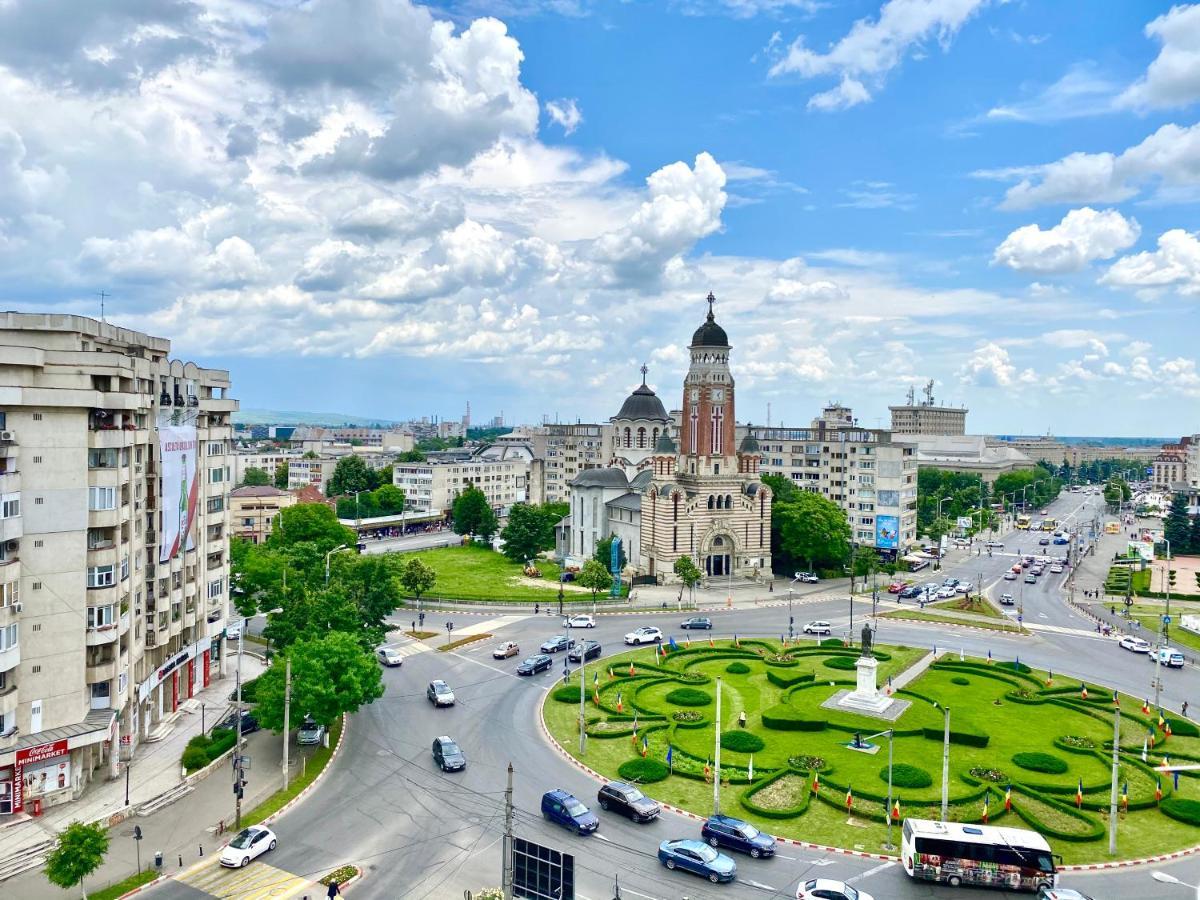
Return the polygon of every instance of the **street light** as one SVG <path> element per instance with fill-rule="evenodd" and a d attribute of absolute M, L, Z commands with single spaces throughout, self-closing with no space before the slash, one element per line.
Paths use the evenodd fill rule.
<path fill-rule="evenodd" d="M 885 816 L 887 820 L 887 837 L 883 849 L 891 851 L 896 849 L 892 841 L 892 829 L 893 819 L 892 815 L 893 803 L 893 785 L 892 781 L 893 763 L 893 747 L 894 729 L 887 730 L 870 736 L 865 740 L 870 740 L 884 735 L 888 736 L 888 792 L 887 807 L 885 811 Z"/>
<path fill-rule="evenodd" d="M 1184 887 L 1193 888 L 1196 892 L 1196 899 L 1200 900 L 1200 885 L 1193 885 L 1182 881 L 1174 876 L 1162 871 L 1156 871 L 1152 873 L 1152 878 L 1161 883 L 1179 885 Z"/>
<path fill-rule="evenodd" d="M 340 545 L 340 546 L 330 551 L 325 554 L 325 567 L 324 580 L 325 586 L 328 586 L 330 578 L 330 559 L 332 555 L 350 548 L 346 545 Z"/>

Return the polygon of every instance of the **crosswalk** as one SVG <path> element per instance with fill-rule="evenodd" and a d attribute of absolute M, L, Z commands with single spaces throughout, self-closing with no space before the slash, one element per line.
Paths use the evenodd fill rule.
<path fill-rule="evenodd" d="M 309 879 L 279 869 L 260 861 L 253 861 L 244 868 L 228 869 L 221 866 L 215 857 L 179 876 L 177 880 L 220 900 L 284 900 L 294 896 L 309 885 Z"/>
<path fill-rule="evenodd" d="M 453 631 L 453 639 L 459 639 L 480 634 L 494 634 L 507 626 L 515 624 L 531 617 L 527 615 L 502 615 L 494 618 L 472 623 Z M 436 650 L 438 638 L 427 641 L 422 641 L 407 639 L 402 642 L 390 643 L 383 645 L 396 650 L 402 657 L 412 656 Z M 468 645 L 464 650 L 478 650 L 492 645 L 487 642 L 481 642 L 476 645 Z"/>

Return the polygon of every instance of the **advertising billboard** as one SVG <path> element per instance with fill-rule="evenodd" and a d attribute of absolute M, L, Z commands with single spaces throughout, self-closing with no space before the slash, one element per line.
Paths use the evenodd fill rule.
<path fill-rule="evenodd" d="M 892 508 L 900 506 L 899 490 L 879 490 L 877 493 L 877 505 Z"/>
<path fill-rule="evenodd" d="M 159 561 L 164 563 L 187 549 L 194 549 L 195 544 L 191 526 L 195 521 L 198 500 L 197 429 L 193 424 L 175 424 L 166 419 L 158 424 L 161 461 L 161 498 L 162 520 Z"/>
<path fill-rule="evenodd" d="M 957 527 L 964 530 L 969 529 L 972 524 L 972 519 L 968 516 L 959 516 L 957 519 Z"/>
<path fill-rule="evenodd" d="M 899 549 L 899 517 L 890 515 L 876 515 L 876 535 L 875 546 L 880 549 Z"/>
<path fill-rule="evenodd" d="M 1147 562 L 1154 562 L 1154 544 L 1148 541 L 1137 540 L 1127 541 L 1127 556 L 1131 558 L 1136 556 Z"/>

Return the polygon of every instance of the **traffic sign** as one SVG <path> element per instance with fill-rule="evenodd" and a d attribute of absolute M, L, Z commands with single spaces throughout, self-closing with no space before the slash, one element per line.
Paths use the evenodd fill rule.
<path fill-rule="evenodd" d="M 1172 617 L 1168 615 L 1162 615 L 1162 623 L 1165 625 L 1169 625 L 1172 621 Z"/>

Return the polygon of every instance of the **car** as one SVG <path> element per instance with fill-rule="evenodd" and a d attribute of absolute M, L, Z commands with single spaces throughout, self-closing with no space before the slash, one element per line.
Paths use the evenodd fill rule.
<path fill-rule="evenodd" d="M 225 627 L 225 636 L 226 640 L 235 641 L 239 640 L 242 635 L 245 619 L 229 624 Z"/>
<path fill-rule="evenodd" d="M 1010 571 L 1015 574 L 1020 574 L 1022 569 L 1022 563 L 1016 563 L 1011 567 Z"/>
<path fill-rule="evenodd" d="M 798 886 L 796 896 L 798 900 L 853 900 L 872 900 L 871 896 L 842 881 L 832 879 L 818 878 L 803 882 Z"/>
<path fill-rule="evenodd" d="M 624 643 L 628 645 L 640 645 L 646 643 L 660 643 L 663 639 L 663 634 L 659 628 L 651 626 L 643 626 L 629 633 L 624 636 Z"/>
<path fill-rule="evenodd" d="M 599 789 L 597 800 L 600 807 L 605 811 L 612 810 L 628 817 L 636 823 L 649 822 L 660 815 L 661 807 L 657 802 L 646 796 L 634 785 L 614 781 L 606 784 Z"/>
<path fill-rule="evenodd" d="M 681 624 L 681 628 L 686 629 L 700 629 L 711 630 L 713 626 L 712 620 L 707 617 L 696 616 L 685 619 Z"/>
<path fill-rule="evenodd" d="M 1000 597 L 1000 604 L 1003 605 L 1010 606 L 1015 605 L 1015 601 L 1013 595 L 1010 593 L 1003 593 Z"/>
<path fill-rule="evenodd" d="M 820 579 L 815 573 L 809 572 L 799 572 L 795 574 L 795 580 L 805 583 L 814 584 L 819 583 Z"/>
<path fill-rule="evenodd" d="M 581 835 L 587 835 L 595 832 L 599 825 L 599 819 L 573 795 L 561 789 L 555 789 L 545 793 L 542 798 L 541 807 L 542 816 L 549 821 L 574 831 Z"/>
<path fill-rule="evenodd" d="M 678 869 L 700 875 L 715 884 L 732 881 L 736 876 L 736 863 L 730 858 L 708 846 L 704 842 L 692 839 L 665 840 L 659 845 L 658 858 L 670 871 Z"/>
<path fill-rule="evenodd" d="M 955 586 L 955 590 L 960 594 L 969 595 L 973 589 L 972 583 L 968 581 L 964 582 L 960 582 Z"/>
<path fill-rule="evenodd" d="M 936 593 L 942 586 L 942 584 L 937 582 L 929 582 L 921 586 L 922 592 Z"/>
<path fill-rule="evenodd" d="M 256 717 L 249 710 L 243 709 L 241 713 L 241 732 L 243 735 L 255 732 L 261 729 Z M 233 731 L 237 729 L 237 711 L 231 711 L 226 717 L 213 727 L 215 728 L 226 729 Z"/>
<path fill-rule="evenodd" d="M 1037 577 L 1032 571 L 1025 574 L 1024 583 L 1031 584 L 1037 584 Z"/>
<path fill-rule="evenodd" d="M 958 594 L 956 586 L 946 585 L 940 588 L 939 588 L 935 595 L 937 599 L 950 599 L 955 598 Z"/>
<path fill-rule="evenodd" d="M 432 756 L 442 771 L 460 771 L 466 768 L 466 757 L 454 740 L 448 736 L 439 736 L 434 739 L 432 746 Z"/>
<path fill-rule="evenodd" d="M 505 659 L 519 654 L 519 645 L 515 642 L 511 641 L 507 641 L 494 648 L 492 654 L 492 658 L 497 659 Z"/>
<path fill-rule="evenodd" d="M 1068 545 L 1070 542 L 1070 538 L 1066 537 L 1056 537 L 1052 540 L 1054 545 Z"/>
<path fill-rule="evenodd" d="M 1036 564 L 1030 569 L 1030 573 L 1035 576 L 1039 576 L 1043 574 L 1046 568 L 1041 564 Z"/>
<path fill-rule="evenodd" d="M 887 592 L 891 594 L 898 594 L 902 592 L 906 586 L 904 582 L 896 581 L 888 585 Z"/>
<path fill-rule="evenodd" d="M 1011 581 L 1016 580 L 1018 576 L 1016 573 L 1010 570 L 1004 573 L 1003 578 L 1004 580 Z"/>
<path fill-rule="evenodd" d="M 959 583 L 959 579 L 952 577 L 946 577 L 943 581 L 941 586 L 946 587 L 956 587 Z"/>
<path fill-rule="evenodd" d="M 803 627 L 803 633 L 817 635 L 831 635 L 832 631 L 831 623 L 824 621 L 810 621 Z"/>
<path fill-rule="evenodd" d="M 1054 888 L 1043 886 L 1038 891 L 1036 900 L 1094 900 L 1091 896 L 1074 889 L 1066 888 Z"/>
<path fill-rule="evenodd" d="M 1051 542 L 1050 538 L 1046 537 L 1041 537 L 1038 542 L 1039 546 L 1048 546 Z"/>
<path fill-rule="evenodd" d="M 436 707 L 449 706 L 455 705 L 455 696 L 452 690 L 447 683 L 441 680 L 430 681 L 427 687 L 427 697 Z"/>
<path fill-rule="evenodd" d="M 585 614 L 577 614 L 569 617 L 564 620 L 564 627 L 571 628 L 595 628 L 595 620 L 593 616 Z"/>
<path fill-rule="evenodd" d="M 903 599 L 911 599 L 919 597 L 923 594 L 923 589 L 917 586 L 913 585 L 901 591 L 898 596 Z"/>
<path fill-rule="evenodd" d="M 385 648 L 377 649 L 376 654 L 377 658 L 381 665 L 388 667 L 398 667 L 403 665 L 403 657 L 396 648 Z"/>
<path fill-rule="evenodd" d="M 525 659 L 518 666 L 516 670 L 516 675 L 532 675 L 550 669 L 553 664 L 553 658 L 546 654 L 539 654 Z"/>
<path fill-rule="evenodd" d="M 1170 647 L 1162 647 L 1164 648 L 1152 649 L 1148 655 L 1148 659 L 1153 663 L 1157 660 L 1161 660 L 1161 664 L 1168 667 L 1181 668 L 1185 665 L 1184 655 L 1179 651 Z"/>
<path fill-rule="evenodd" d="M 776 845 L 775 839 L 746 821 L 723 815 L 714 815 L 707 819 L 701 829 L 701 837 L 713 847 L 721 846 L 747 853 L 754 858 L 774 856 Z"/>
<path fill-rule="evenodd" d="M 277 837 L 270 829 L 260 825 L 248 827 L 239 832 L 221 851 L 219 860 L 221 865 L 227 867 L 244 867 L 253 859 L 264 853 L 275 849 L 277 845 Z"/>
<path fill-rule="evenodd" d="M 1049 571 L 1054 574 L 1060 574 L 1064 572 L 1064 566 L 1059 563 L 1054 563 L 1050 565 Z"/>
<path fill-rule="evenodd" d="M 595 640 L 585 640 L 578 644 L 568 652 L 568 660 L 572 662 L 581 662 L 581 656 L 583 660 L 598 658 L 601 654 L 602 648 L 600 642 Z"/>
<path fill-rule="evenodd" d="M 539 649 L 542 654 L 553 653 L 573 648 L 576 643 L 574 639 L 563 635 L 557 635 L 543 642 Z"/>
<path fill-rule="evenodd" d="M 1033 560 L 1029 557 L 1022 558 L 1021 565 L 1022 569 L 1025 569 L 1032 565 Z"/>
<path fill-rule="evenodd" d="M 1122 648 L 1131 652 L 1138 653 L 1149 653 L 1151 650 L 1151 645 L 1144 639 L 1130 635 L 1126 635 L 1119 640 L 1118 645 Z"/>
<path fill-rule="evenodd" d="M 987 541 L 984 545 L 986 549 L 1003 549 L 1005 545 L 1003 542 L 997 541 Z"/>
<path fill-rule="evenodd" d="M 324 726 L 318 723 L 309 716 L 305 716 L 297 732 L 297 743 L 300 745 L 315 745 L 320 744 L 325 734 L 325 730 Z"/>
<path fill-rule="evenodd" d="M 1039 514 L 1043 516 L 1045 516 L 1048 514 L 1047 510 L 1043 509 L 1044 510 L 1041 510 Z"/>

